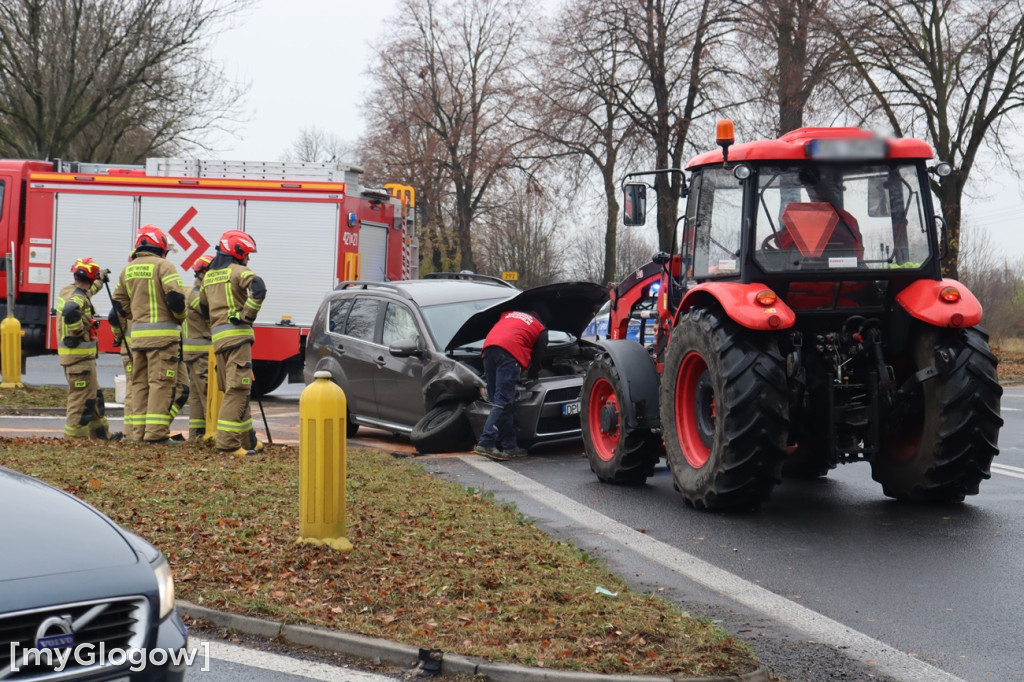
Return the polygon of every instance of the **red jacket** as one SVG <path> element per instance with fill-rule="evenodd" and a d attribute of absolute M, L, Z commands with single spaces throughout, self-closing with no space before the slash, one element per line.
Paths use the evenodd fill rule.
<path fill-rule="evenodd" d="M 529 367 L 534 347 L 545 328 L 539 320 L 525 312 L 511 311 L 502 314 L 499 320 L 490 331 L 485 339 L 483 349 L 492 346 L 497 346 L 509 352 L 523 368 Z"/>

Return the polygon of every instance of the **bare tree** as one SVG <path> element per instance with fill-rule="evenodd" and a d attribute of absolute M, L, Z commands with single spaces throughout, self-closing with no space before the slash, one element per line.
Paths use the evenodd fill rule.
<path fill-rule="evenodd" d="M 714 113 L 715 107 L 710 94 L 729 72 L 719 59 L 718 52 L 732 28 L 736 9 L 733 3 L 710 0 L 614 0 L 608 3 L 608 10 L 620 23 L 636 75 L 646 86 L 624 94 L 628 103 L 627 110 L 653 147 L 655 166 L 659 168 L 681 168 L 688 147 L 691 128 L 698 117 Z M 682 188 L 682 178 L 677 174 L 656 176 L 655 183 L 658 198 L 657 219 L 660 249 L 672 251 L 672 240 Z M 720 88 L 718 94 L 723 97 L 728 88 Z"/>
<path fill-rule="evenodd" d="M 642 231 L 636 228 L 629 228 L 619 232 L 613 256 L 617 267 L 607 278 L 604 274 L 605 245 L 597 230 L 583 232 L 573 241 L 572 258 L 572 266 L 585 280 L 610 286 L 615 285 L 629 274 L 650 261 L 657 248 Z"/>
<path fill-rule="evenodd" d="M 826 87 L 842 77 L 841 47 L 832 29 L 838 23 L 830 16 L 833 0 L 740 0 L 737 28 L 739 55 L 745 63 L 744 78 L 754 103 L 755 115 L 779 135 L 803 126 L 807 108 L 822 110 L 834 104 L 836 98 L 830 97 Z"/>
<path fill-rule="evenodd" d="M 941 158 L 955 166 L 952 175 L 932 179 L 932 186 L 939 198 L 949 252 L 943 264 L 944 273 L 955 278 L 958 274 L 962 201 L 967 182 L 980 150 L 987 146 L 1005 155 L 1011 116 L 1024 106 L 1024 9 L 1020 0 L 979 0 L 969 3 L 950 0 L 846 0 L 844 26 L 861 26 L 861 31 L 839 30 L 847 58 L 865 83 L 869 113 L 881 116 L 897 134 L 925 136 Z"/>
<path fill-rule="evenodd" d="M 601 179 L 605 203 L 605 224 L 602 254 L 603 270 L 595 281 L 609 281 L 616 273 L 616 248 L 620 206 L 618 200 L 618 162 L 623 151 L 635 139 L 636 127 L 625 111 L 626 93 L 632 94 L 638 86 L 637 80 L 623 75 L 624 36 L 609 19 L 604 7 L 585 0 L 572 0 L 563 7 L 557 19 L 539 44 L 539 52 L 533 60 L 539 65 L 539 75 L 535 83 L 533 110 L 537 118 L 531 130 L 552 146 L 547 153 L 549 158 L 564 155 L 581 164 L 577 171 L 595 170 Z"/>
<path fill-rule="evenodd" d="M 480 256 L 479 261 L 485 274 L 499 275 L 506 271 L 518 272 L 518 285 L 522 288 L 529 288 L 556 281 L 561 273 L 564 259 L 564 249 L 560 248 L 557 238 L 559 213 L 545 196 L 540 184 L 532 179 L 524 179 L 517 185 L 505 188 L 508 201 L 490 213 L 488 222 L 476 234 Z"/>
<path fill-rule="evenodd" d="M 523 46 L 525 23 L 531 15 L 528 3 L 506 3 L 501 0 L 404 0 L 391 38 L 378 48 L 378 62 L 371 72 L 388 92 L 407 91 L 414 100 L 406 124 L 422 125 L 436 138 L 444 155 L 436 161 L 443 166 L 451 186 L 454 221 L 462 268 L 475 270 L 472 229 L 485 201 L 501 176 L 518 163 L 516 152 L 521 140 L 509 118 L 520 99 L 521 84 L 517 76 Z"/>
<path fill-rule="evenodd" d="M 344 141 L 332 133 L 314 126 L 301 129 L 298 135 L 290 147 L 283 155 L 285 161 L 329 163 L 359 163 L 360 154 L 358 146 Z"/>
<path fill-rule="evenodd" d="M 227 19 L 250 4 L 251 0 L 11 0 L 0 3 L 0 155 L 34 158 L 70 157 L 102 162 L 137 162 L 154 153 L 169 153 L 186 146 L 201 145 L 206 133 L 235 114 L 241 90 L 225 79 L 205 52 L 209 41 Z"/>

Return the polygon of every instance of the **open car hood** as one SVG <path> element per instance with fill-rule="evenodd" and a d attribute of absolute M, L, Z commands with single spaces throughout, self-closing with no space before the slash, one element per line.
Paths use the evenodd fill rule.
<path fill-rule="evenodd" d="M 562 331 L 579 337 L 598 310 L 609 297 L 608 290 L 603 286 L 588 282 L 567 282 L 545 285 L 524 291 L 513 297 L 480 311 L 469 318 L 455 334 L 445 349 L 451 350 L 485 338 L 502 313 L 515 310 L 524 311 L 536 310 L 546 318 L 548 329 Z"/>

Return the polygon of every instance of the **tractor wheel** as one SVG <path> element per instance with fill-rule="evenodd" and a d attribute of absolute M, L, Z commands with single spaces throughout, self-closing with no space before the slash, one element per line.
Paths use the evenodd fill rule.
<path fill-rule="evenodd" d="M 641 484 L 652 475 L 660 457 L 660 438 L 649 430 L 631 429 L 626 425 L 620 411 L 623 400 L 621 379 L 614 365 L 605 357 L 592 362 L 585 379 L 581 394 L 584 413 L 581 420 L 583 440 L 591 469 L 602 482 L 631 485 Z"/>
<path fill-rule="evenodd" d="M 773 338 L 765 333 L 746 330 L 727 318 L 722 311 L 696 308 L 683 315 L 672 332 L 665 358 L 660 395 L 661 422 L 668 460 L 676 486 L 687 503 L 697 508 L 718 509 L 757 508 L 780 480 L 780 470 L 785 457 L 789 418 L 785 362 Z"/>
<path fill-rule="evenodd" d="M 885 495 L 901 500 L 959 502 L 967 495 L 977 494 L 981 480 L 989 478 L 992 459 L 998 452 L 998 434 L 1003 421 L 1000 415 L 1001 388 L 996 375 L 997 360 L 989 348 L 986 334 L 977 328 L 947 330 L 922 326 L 913 339 L 906 369 L 898 373 L 898 384 L 920 370 L 949 362 L 948 369 L 918 385 L 894 411 L 899 417 L 888 424 L 882 435 L 882 451 L 872 462 L 872 477 L 881 484 Z"/>

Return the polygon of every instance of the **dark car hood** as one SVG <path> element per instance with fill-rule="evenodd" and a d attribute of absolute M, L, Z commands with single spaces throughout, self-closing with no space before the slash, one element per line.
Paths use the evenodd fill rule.
<path fill-rule="evenodd" d="M 579 337 L 600 307 L 609 297 L 608 290 L 603 286 L 588 282 L 568 282 L 545 285 L 524 291 L 515 296 L 476 313 L 459 329 L 448 344 L 445 350 L 450 350 L 484 338 L 497 321 L 502 313 L 514 310 L 527 311 L 534 310 L 540 312 L 546 319 L 548 329 L 566 332 Z"/>
<path fill-rule="evenodd" d="M 0 582 L 38 576 L 49 575 L 135 564 L 139 559 L 126 539 L 108 519 L 86 504 L 34 478 L 0 467 Z"/>

